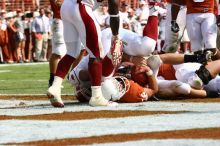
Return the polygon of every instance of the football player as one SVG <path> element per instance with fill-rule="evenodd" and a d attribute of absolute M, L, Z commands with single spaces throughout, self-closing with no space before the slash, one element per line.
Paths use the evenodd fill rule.
<path fill-rule="evenodd" d="M 51 104 L 55 107 L 64 107 L 64 104 L 61 98 L 61 85 L 63 80 L 70 68 L 72 64 L 76 59 L 79 55 L 81 50 L 81 43 L 84 45 L 90 57 L 88 65 L 88 70 L 90 74 L 91 78 L 91 82 L 92 96 L 89 103 L 92 106 L 108 106 L 117 105 L 112 102 L 108 102 L 103 96 L 101 90 L 101 86 L 102 67 L 107 65 L 101 60 L 104 58 L 103 51 L 103 47 L 101 41 L 101 30 L 94 15 L 93 10 L 97 8 L 103 0 L 64 0 L 64 1 L 61 7 L 61 17 L 63 21 L 64 29 L 64 38 L 67 49 L 66 55 L 59 61 L 54 80 L 52 86 L 48 89 L 47 94 L 50 100 Z M 109 55 L 110 60 L 116 65 L 120 62 L 121 52 L 121 42 L 118 36 L 119 21 L 118 6 L 118 0 L 108 0 L 109 7 L 110 21 L 110 26 L 113 34 L 112 39 L 111 51 Z"/>
<path fill-rule="evenodd" d="M 171 28 L 174 32 L 179 30 L 179 25 L 176 21 L 176 18 L 181 5 L 186 5 L 187 9 L 186 24 L 187 31 L 191 42 L 191 48 L 194 53 L 201 53 L 208 54 L 210 59 L 208 60 L 215 60 L 220 58 L 220 53 L 218 49 L 216 47 L 216 42 L 217 32 L 216 19 L 215 12 L 217 12 L 218 6 L 218 0 L 173 0 L 172 9 L 172 22 Z"/>
<path fill-rule="evenodd" d="M 141 102 L 146 101 L 155 94 L 158 90 L 157 82 L 155 77 L 151 69 L 147 66 L 136 66 L 136 69 L 135 67 L 132 63 L 126 62 L 120 66 L 115 70 L 117 70 L 114 76 L 113 77 L 109 77 L 102 82 L 101 86 L 102 92 L 108 100 L 114 101 L 125 102 Z M 89 77 L 87 62 L 89 61 L 89 57 L 87 55 L 70 73 L 68 79 L 72 85 L 76 88 L 76 97 L 79 101 L 83 102 L 87 102 L 90 100 L 91 96 L 91 84 L 90 75 Z M 134 81 L 140 81 L 141 85 Z M 144 79 L 144 81 L 141 80 Z"/>
<path fill-rule="evenodd" d="M 52 54 L 49 61 L 50 76 L 48 86 L 49 84 L 49 88 L 52 85 L 59 60 L 66 54 L 66 48 L 63 35 L 63 25 L 60 14 L 60 9 L 61 5 L 63 2 L 63 0 L 50 0 L 51 9 L 53 12 L 52 32 Z"/>
<path fill-rule="evenodd" d="M 192 98 L 197 97 L 201 98 L 210 97 L 219 97 L 220 95 L 219 91 L 220 91 L 219 85 L 220 77 L 218 76 L 214 79 L 208 84 L 203 86 L 203 83 L 200 78 L 194 76 L 196 71 L 197 73 L 201 65 L 202 64 L 197 63 L 185 63 L 180 65 L 162 64 L 160 67 L 158 75 L 158 83 L 159 89 L 157 95 L 162 98 L 168 98 L 170 99 L 180 97 L 187 97 Z"/>
<path fill-rule="evenodd" d="M 189 39 L 188 34 L 186 30 L 186 13 L 187 9 L 186 6 L 181 6 L 179 12 L 175 21 L 177 23 L 179 24 L 178 32 L 176 31 L 172 31 L 170 26 L 172 25 L 170 24 L 175 22 L 173 21 L 172 22 L 171 13 L 172 0 L 166 0 L 167 2 L 167 6 L 166 4 L 167 11 L 165 27 L 165 43 L 162 49 L 162 51 L 166 52 L 167 53 L 176 52 L 180 46 L 181 43 L 185 45 L 182 46 L 184 46 L 183 50 L 187 48 L 188 47 L 187 44 L 189 44 L 190 40 Z"/>

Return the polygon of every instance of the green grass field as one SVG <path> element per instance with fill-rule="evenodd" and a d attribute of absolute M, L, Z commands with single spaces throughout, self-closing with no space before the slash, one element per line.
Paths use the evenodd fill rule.
<path fill-rule="evenodd" d="M 46 91 L 48 87 L 49 71 L 49 64 L 47 63 L 40 63 L 42 64 L 36 63 L 31 63 L 29 64 L 10 64 L 4 65 L 6 64 L 0 64 L 0 95 L 10 94 L 14 94 L 18 95 L 21 94 L 46 94 Z M 66 95 L 73 94 L 73 87 L 69 84 L 67 80 L 66 79 L 63 83 L 64 88 L 62 90 L 62 94 L 68 94 Z"/>

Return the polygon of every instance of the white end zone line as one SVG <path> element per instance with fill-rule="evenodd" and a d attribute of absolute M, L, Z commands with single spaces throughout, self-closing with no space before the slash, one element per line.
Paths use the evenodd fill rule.
<path fill-rule="evenodd" d="M 13 66 L 29 66 L 34 65 L 45 64 L 49 64 L 49 62 L 33 62 L 29 63 L 18 63 L 4 64 L 0 64 L 0 67 L 4 67 Z"/>
<path fill-rule="evenodd" d="M 62 108 L 56 108 L 52 107 L 49 101 L 50 100 L 38 100 L 34 101 L 22 100 L 0 100 L 0 115 L 17 116 L 31 115 L 50 114 L 54 113 L 73 112 L 92 111 L 109 110 L 113 111 L 116 110 L 126 110 L 147 111 L 189 111 L 194 112 L 198 114 L 205 112 L 212 113 L 220 113 L 220 104 L 218 103 L 194 103 L 196 102 L 191 103 L 169 102 L 155 102 L 133 103 L 126 103 L 120 104 L 116 107 L 92 107 L 85 103 L 79 103 L 75 100 L 69 100 L 64 102 L 66 107 Z"/>
<path fill-rule="evenodd" d="M 46 92 L 45 94 L 0 94 L 0 96 L 16 96 L 17 97 L 28 96 L 32 97 L 33 96 L 46 96 Z M 63 96 L 74 96 L 76 95 L 70 94 L 60 94 Z M 14 100 L 16 100 L 15 98 Z M 19 100 L 18 98 L 17 100 Z"/>

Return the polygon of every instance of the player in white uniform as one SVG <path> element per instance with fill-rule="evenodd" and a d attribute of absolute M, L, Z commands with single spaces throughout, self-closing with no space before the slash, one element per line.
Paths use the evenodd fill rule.
<path fill-rule="evenodd" d="M 64 0 L 64 1 L 61 7 L 61 17 L 63 21 L 64 29 L 64 38 L 67 49 L 67 54 L 60 60 L 55 76 L 54 81 L 52 85 L 48 90 L 47 94 L 49 98 L 52 105 L 56 107 L 64 107 L 64 104 L 61 98 L 61 85 L 64 78 L 68 72 L 72 64 L 76 59 L 79 55 L 81 51 L 81 42 L 85 47 L 85 48 L 89 54 L 90 58 L 88 65 L 88 69 L 91 77 L 92 91 L 92 97 L 89 103 L 92 106 L 111 106 L 116 104 L 109 102 L 103 96 L 101 90 L 101 76 L 103 75 L 104 69 L 102 69 L 102 66 L 107 66 L 102 60 L 104 56 L 103 51 L 103 47 L 101 41 L 101 30 L 99 25 L 96 20 L 93 12 L 99 5 L 102 0 Z M 110 61 L 112 60 L 114 64 L 119 63 L 121 54 L 121 42 L 118 36 L 119 21 L 118 8 L 118 4 L 117 0 L 108 0 L 109 7 L 110 21 L 110 26 L 112 30 L 113 35 L 112 40 L 112 46 L 110 56 L 109 54 Z"/>
<path fill-rule="evenodd" d="M 126 29 L 120 28 L 119 31 L 119 36 L 124 43 L 123 49 L 122 49 L 124 54 L 125 53 L 131 56 L 138 56 L 145 57 L 151 55 L 155 48 L 157 39 L 158 32 L 157 25 L 158 21 L 157 14 L 153 15 L 151 15 L 148 19 L 148 23 L 146 24 L 144 32 L 143 31 L 144 36 L 142 36 L 136 33 Z M 106 56 L 110 49 L 111 45 L 111 40 L 112 36 L 111 29 L 109 28 L 102 30 L 102 37 L 103 51 L 104 55 Z M 82 60 L 82 61 L 74 70 L 75 73 L 78 74 L 78 70 L 88 70 L 88 66 L 86 62 L 88 62 L 88 57 L 87 57 Z M 106 70 L 109 70 L 109 74 L 105 75 L 107 76 L 112 75 L 114 69 L 112 64 L 112 68 L 108 65 Z M 105 57 L 104 60 L 105 62 L 108 57 Z"/>
<path fill-rule="evenodd" d="M 50 71 L 49 87 L 52 85 L 59 60 L 66 54 L 66 48 L 63 35 L 63 25 L 60 14 L 60 9 L 62 2 L 62 0 L 54 1 L 56 0 L 50 0 L 51 8 L 53 12 L 53 16 L 52 31 L 52 55 L 51 55 L 49 63 Z"/>
<path fill-rule="evenodd" d="M 216 24 L 216 20 L 215 11 L 217 10 L 218 6 L 217 0 L 173 0 L 172 11 L 172 21 L 175 21 L 178 13 L 179 8 L 180 10 L 180 5 L 186 5 L 187 8 L 186 25 L 188 33 L 191 43 L 191 48 L 193 52 L 198 53 L 203 53 L 208 55 L 210 59 L 211 60 L 215 60 L 220 58 L 220 53 L 218 49 L 216 49 L 217 28 Z M 177 30 L 178 32 L 178 23 L 174 23 L 171 27 L 171 28 Z"/>
<path fill-rule="evenodd" d="M 158 32 L 157 23 L 158 25 L 157 11 L 153 10 L 152 10 L 151 15 L 148 19 L 148 23 L 146 25 L 143 32 L 143 36 L 137 34 L 131 31 L 124 29 L 120 28 L 119 31 L 119 35 L 122 41 L 125 43 L 123 48 L 123 52 L 132 56 L 138 56 L 145 57 L 151 55 L 155 48 L 157 39 Z M 114 71 L 114 67 L 112 63 L 108 61 L 107 52 L 108 54 L 111 44 L 111 39 L 112 37 L 111 30 L 108 28 L 102 31 L 102 42 L 104 50 L 103 52 L 106 56 L 103 60 L 104 63 L 106 61 L 108 65 L 102 67 L 107 71 L 105 75 L 107 77 L 113 75 Z M 89 69 L 87 63 L 85 62 L 89 62 L 88 57 L 87 57 L 83 59 L 83 61 L 70 73 L 69 78 L 69 79 L 76 87 L 79 86 L 83 86 L 86 87 L 91 86 L 90 82 L 86 82 L 82 80 L 81 80 L 79 72 L 83 70 L 87 71 Z M 85 80 L 89 80 L 88 72 L 82 72 L 83 75 L 82 75 Z M 81 90 L 85 88 L 81 87 Z"/>
<path fill-rule="evenodd" d="M 165 43 L 162 49 L 162 51 L 167 52 L 176 52 L 179 47 L 181 42 L 188 42 L 190 41 L 186 30 L 186 13 L 187 9 L 186 6 L 182 6 L 177 16 L 176 21 L 179 25 L 179 31 L 177 32 L 173 32 L 170 27 L 172 22 L 170 21 L 172 20 L 171 13 L 172 0 L 167 0 L 167 6 L 166 4 L 167 10 L 166 20 L 165 29 Z"/>

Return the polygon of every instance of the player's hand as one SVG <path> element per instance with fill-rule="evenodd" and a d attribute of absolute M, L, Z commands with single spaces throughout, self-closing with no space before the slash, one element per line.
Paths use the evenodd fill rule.
<path fill-rule="evenodd" d="M 175 33 L 179 32 L 179 26 L 174 19 L 173 21 L 172 19 L 171 24 L 171 30 Z"/>
<path fill-rule="evenodd" d="M 134 56 L 132 59 L 132 64 L 133 62 L 136 66 L 140 65 L 144 65 L 142 66 L 147 65 L 146 59 L 143 57 L 138 56 Z"/>
<path fill-rule="evenodd" d="M 116 66 L 120 64 L 122 59 L 122 53 L 123 55 L 122 51 L 123 43 L 120 39 L 118 35 L 116 36 L 114 36 L 112 37 L 112 41 L 110 53 L 108 53 L 108 57 L 112 60 L 113 65 Z"/>
<path fill-rule="evenodd" d="M 144 72 L 149 72 L 151 70 L 150 67 L 149 67 L 146 65 L 138 65 L 140 66 L 136 66 L 135 74 L 136 72 L 136 74 Z"/>

